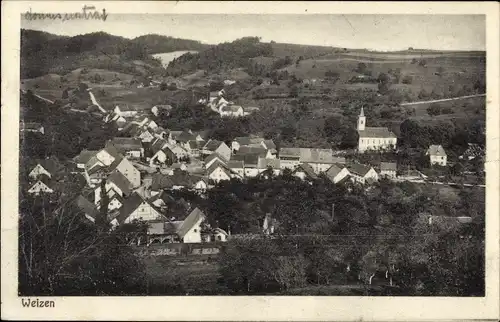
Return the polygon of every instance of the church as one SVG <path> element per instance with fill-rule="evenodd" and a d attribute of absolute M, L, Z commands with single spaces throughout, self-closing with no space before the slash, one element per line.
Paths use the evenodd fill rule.
<path fill-rule="evenodd" d="M 367 127 L 366 124 L 366 116 L 365 118 L 363 107 L 361 109 L 360 115 L 358 116 L 357 129 L 359 137 L 358 142 L 358 152 L 364 152 L 370 150 L 392 149 L 396 146 L 397 142 L 397 138 L 395 134 L 387 128 L 383 127 Z"/>

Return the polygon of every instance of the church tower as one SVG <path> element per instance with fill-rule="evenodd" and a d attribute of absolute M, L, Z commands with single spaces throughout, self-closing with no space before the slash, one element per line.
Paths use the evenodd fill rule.
<path fill-rule="evenodd" d="M 364 131 L 365 129 L 366 121 L 366 117 L 365 117 L 363 108 L 362 106 L 360 113 L 360 115 L 358 117 L 357 130 L 360 131 Z"/>

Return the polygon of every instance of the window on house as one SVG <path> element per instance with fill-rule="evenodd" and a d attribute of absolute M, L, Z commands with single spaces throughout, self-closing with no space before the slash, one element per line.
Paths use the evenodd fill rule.
<path fill-rule="evenodd" d="M 217 238 L 219 241 L 222 240 L 221 236 L 217 236 Z"/>
<path fill-rule="evenodd" d="M 197 229 L 192 230 L 196 233 L 197 231 Z"/>

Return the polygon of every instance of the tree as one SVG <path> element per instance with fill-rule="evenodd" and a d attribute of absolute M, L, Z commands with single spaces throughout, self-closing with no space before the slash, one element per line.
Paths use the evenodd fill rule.
<path fill-rule="evenodd" d="M 64 99 L 68 99 L 69 95 L 68 93 L 68 89 L 67 88 L 63 90 L 61 98 Z"/>
<path fill-rule="evenodd" d="M 387 83 L 391 80 L 390 79 L 388 75 L 384 73 L 380 73 L 377 79 L 378 82 L 381 83 Z"/>
<path fill-rule="evenodd" d="M 438 115 L 442 114 L 442 106 L 438 103 L 432 103 L 427 109 L 427 113 L 432 116 Z"/>
<path fill-rule="evenodd" d="M 161 91 L 164 91 L 168 89 L 168 84 L 165 82 L 161 82 L 160 86 L 159 87 Z"/>
<path fill-rule="evenodd" d="M 177 84 L 174 82 L 173 82 L 169 84 L 167 88 L 169 91 L 173 91 L 177 90 Z"/>
<path fill-rule="evenodd" d="M 356 130 L 351 128 L 347 128 L 344 132 L 342 136 L 340 148 L 347 149 L 357 148 L 358 144 L 358 140 L 359 138 L 358 134 Z"/>
<path fill-rule="evenodd" d="M 419 62 L 419 66 L 426 67 L 427 62 L 426 61 L 425 59 L 421 59 Z"/>
<path fill-rule="evenodd" d="M 407 75 L 403 77 L 402 82 L 404 84 L 412 84 L 413 80 L 413 78 L 409 75 Z"/>
<path fill-rule="evenodd" d="M 378 90 L 380 94 L 386 94 L 388 93 L 390 84 L 388 83 L 378 83 Z"/>
<path fill-rule="evenodd" d="M 290 92 L 289 96 L 294 98 L 298 97 L 299 93 L 299 89 L 298 86 L 294 85 L 290 88 Z"/>

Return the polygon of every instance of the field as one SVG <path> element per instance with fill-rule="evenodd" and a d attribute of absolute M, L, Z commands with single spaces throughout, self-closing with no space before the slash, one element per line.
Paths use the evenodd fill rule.
<path fill-rule="evenodd" d="M 150 291 L 150 295 L 201 295 L 210 293 L 223 294 L 228 291 L 216 283 L 219 277 L 218 268 L 215 256 L 196 255 L 198 256 L 180 256 L 176 257 L 168 256 L 152 256 L 144 258 Z"/>

